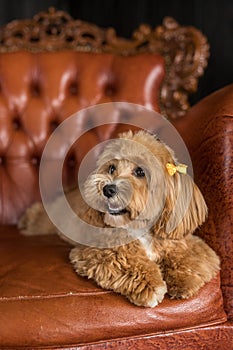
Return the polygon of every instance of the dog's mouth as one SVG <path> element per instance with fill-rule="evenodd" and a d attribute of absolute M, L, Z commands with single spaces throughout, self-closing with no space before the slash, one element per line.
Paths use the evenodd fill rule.
<path fill-rule="evenodd" d="M 126 209 L 119 209 L 121 210 L 113 209 L 108 209 L 108 213 L 111 215 L 117 216 L 119 215 L 123 215 L 128 213 L 128 210 Z"/>
<path fill-rule="evenodd" d="M 114 203 L 107 203 L 107 212 L 111 215 L 116 216 L 123 215 L 129 213 L 129 212 L 126 208 L 122 208 L 118 206 L 113 204 Z"/>

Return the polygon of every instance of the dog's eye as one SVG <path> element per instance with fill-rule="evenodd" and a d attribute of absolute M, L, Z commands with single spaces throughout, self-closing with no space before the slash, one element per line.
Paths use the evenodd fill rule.
<path fill-rule="evenodd" d="M 143 169 L 140 167 L 136 167 L 134 170 L 134 174 L 135 176 L 140 178 L 145 177 L 145 173 Z"/>
<path fill-rule="evenodd" d="M 116 168 L 114 164 L 111 164 L 109 167 L 108 172 L 109 174 L 113 174 L 116 170 Z"/>

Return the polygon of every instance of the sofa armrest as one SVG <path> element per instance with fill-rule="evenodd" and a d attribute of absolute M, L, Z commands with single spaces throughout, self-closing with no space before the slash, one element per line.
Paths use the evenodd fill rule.
<path fill-rule="evenodd" d="M 187 115 L 174 123 L 184 140 L 189 150 L 193 164 L 195 180 L 201 189 L 206 200 L 209 211 L 208 219 L 200 233 L 205 239 L 217 252 L 221 256 L 222 266 L 221 278 L 226 310 L 229 318 L 233 317 L 233 279 L 232 275 L 233 265 L 233 232 L 232 228 L 233 218 L 233 178 L 232 174 L 233 164 L 232 152 L 233 142 L 233 84 L 232 84 L 210 95 L 201 101 L 189 110 Z"/>

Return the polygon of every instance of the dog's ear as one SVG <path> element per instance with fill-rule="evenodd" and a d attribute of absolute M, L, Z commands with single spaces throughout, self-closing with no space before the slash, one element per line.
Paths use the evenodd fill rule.
<path fill-rule="evenodd" d="M 207 207 L 204 199 L 199 189 L 196 185 L 191 177 L 187 174 L 176 173 L 174 176 L 167 177 L 167 190 L 165 204 L 159 221 L 154 228 L 162 238 L 179 239 L 190 233 L 193 233 L 197 227 L 201 225 L 205 220 L 207 215 Z M 160 225 L 156 228 L 157 224 Z"/>

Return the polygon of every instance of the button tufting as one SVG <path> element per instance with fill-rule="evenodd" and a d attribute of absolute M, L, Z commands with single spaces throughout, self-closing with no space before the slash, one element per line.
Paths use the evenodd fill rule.
<path fill-rule="evenodd" d="M 72 156 L 69 156 L 67 163 L 68 163 L 68 167 L 70 168 L 74 168 L 76 165 L 76 160 L 74 155 L 70 155 Z"/>
<path fill-rule="evenodd" d="M 5 163 L 5 157 L 4 156 L 0 156 L 0 166 L 4 165 Z"/>
<path fill-rule="evenodd" d="M 52 120 L 50 123 L 50 129 L 52 133 L 59 125 L 59 122 L 55 120 Z"/>
<path fill-rule="evenodd" d="M 72 95 L 77 95 L 78 93 L 78 86 L 77 82 L 72 82 L 69 86 L 69 94 Z"/>
<path fill-rule="evenodd" d="M 31 163 L 36 166 L 39 166 L 40 162 L 40 158 L 36 156 L 33 156 L 31 159 Z"/>
<path fill-rule="evenodd" d="M 31 94 L 33 97 L 37 97 L 41 95 L 41 87 L 39 83 L 39 82 L 34 81 L 33 83 L 32 81 L 30 88 Z"/>
<path fill-rule="evenodd" d="M 13 127 L 16 131 L 17 130 L 21 129 L 22 126 L 21 121 L 19 117 L 15 117 L 12 121 Z"/>
<path fill-rule="evenodd" d="M 116 90 L 114 86 L 112 85 L 107 85 L 105 88 L 105 95 L 109 97 L 113 96 L 115 94 Z"/>

